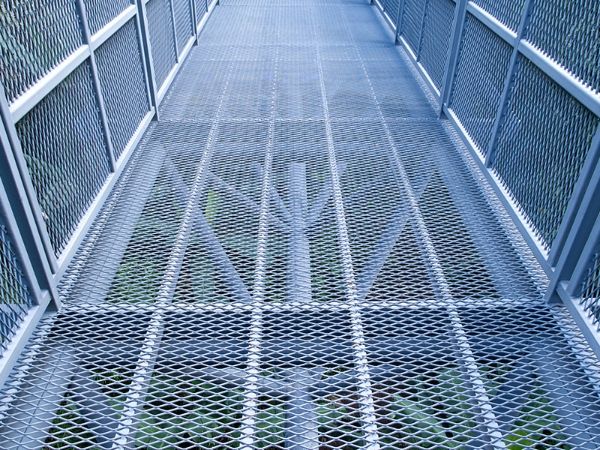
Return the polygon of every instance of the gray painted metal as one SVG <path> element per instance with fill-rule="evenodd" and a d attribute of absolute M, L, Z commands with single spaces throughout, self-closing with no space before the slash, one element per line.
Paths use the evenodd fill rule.
<path fill-rule="evenodd" d="M 41 243 L 46 258 L 52 272 L 56 270 L 56 260 L 42 215 L 40 207 L 36 197 L 32 183 L 26 167 L 19 141 L 5 95 L 3 87 L 0 85 L 0 115 L 3 132 L 7 135 L 3 143 L 3 157 L 7 163 L 3 165 L 3 169 L 11 172 L 3 175 L 3 179 L 8 180 L 15 180 L 9 183 L 19 186 L 16 191 L 18 196 L 18 201 L 23 205 L 31 205 L 32 215 L 35 225 L 34 229 L 38 230 L 40 238 L 35 244 Z M 34 256 L 36 252 L 33 248 L 27 248 Z M 38 266 L 35 270 L 39 270 L 43 266 Z"/>
<path fill-rule="evenodd" d="M 92 74 L 94 89 L 97 100 L 97 107 L 99 108 L 102 125 L 102 129 L 107 151 L 107 155 L 110 165 L 111 171 L 114 172 L 116 167 L 115 158 L 115 154 L 109 126 L 105 104 L 98 75 L 98 70 L 93 48 L 90 55 L 90 65 Z M 91 47 L 91 37 L 85 4 L 83 0 L 77 0 L 77 4 L 80 17 L 85 44 Z"/>
<path fill-rule="evenodd" d="M 500 98 L 499 107 L 497 111 L 492 130 L 490 139 L 487 150 L 485 154 L 485 163 L 486 167 L 491 167 L 493 163 L 494 154 L 497 144 L 498 134 L 504 118 L 513 79 L 516 67 L 518 55 L 518 45 L 514 45 L 510 60 L 509 67 L 505 80 L 503 91 Z M 533 2 L 532 0 L 526 0 L 524 4 L 515 42 L 521 41 L 526 31 L 530 13 L 530 9 Z"/>
<path fill-rule="evenodd" d="M 466 15 L 466 9 L 468 0 L 457 0 L 456 4 L 454 21 L 448 56 L 445 67 L 443 80 L 444 80 L 440 93 L 440 116 L 442 116 L 444 112 L 444 105 L 448 106 L 458 58 L 459 48 L 462 37 Z"/>
<path fill-rule="evenodd" d="M 200 447 L 279 448 L 371 448 L 428 447 L 501 448 L 538 442 L 549 447 L 599 448 L 600 436 L 596 426 L 600 409 L 600 363 L 590 355 L 595 334 L 583 325 L 584 337 L 564 308 L 545 304 L 546 280 L 493 190 L 479 172 L 456 132 L 437 113 L 405 51 L 396 48 L 367 4 L 332 0 L 260 2 L 224 0 L 161 105 L 161 121 L 151 125 L 95 220 L 61 280 L 60 293 L 65 306 L 60 313 L 45 319 L 1 393 L 0 448 L 58 446 L 116 448 Z M 580 283 L 587 269 L 590 251 L 566 266 Z M 584 209 L 599 190 L 596 169 L 580 199 Z M 458 6 L 451 54 L 457 52 L 463 13 Z M 591 249 L 598 247 L 599 226 L 585 232 Z M 577 215 L 571 229 L 591 228 L 589 219 Z M 566 255 L 577 255 L 580 242 L 565 240 Z M 146 64 L 153 70 L 145 26 Z M 452 55 L 445 74 L 448 79 L 456 62 Z M 156 107 L 156 85 L 148 90 Z M 442 101 L 451 83 L 446 78 Z"/>

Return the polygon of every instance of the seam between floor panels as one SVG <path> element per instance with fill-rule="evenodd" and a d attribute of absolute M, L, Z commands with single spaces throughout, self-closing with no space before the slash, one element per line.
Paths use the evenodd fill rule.
<path fill-rule="evenodd" d="M 350 312 L 353 340 L 353 348 L 355 352 L 355 367 L 358 374 L 358 382 L 361 418 L 364 424 L 364 430 L 366 434 L 367 448 L 374 450 L 380 448 L 378 438 L 371 381 L 366 353 L 366 349 L 362 321 L 358 303 L 357 290 L 346 222 L 337 165 L 325 85 L 320 49 L 317 44 L 317 59 L 320 87 L 325 123 L 329 162 L 338 229 L 339 240 L 342 254 L 344 273 L 350 306 Z"/>
<path fill-rule="evenodd" d="M 219 129 L 221 114 L 233 68 L 233 62 L 230 62 L 220 100 L 208 136 L 205 148 L 189 194 L 189 198 L 181 224 L 171 252 L 163 280 L 155 303 L 158 309 L 151 315 L 140 353 L 125 403 L 125 410 L 119 418 L 119 424 L 114 439 L 113 448 L 129 448 L 133 430 L 135 432 L 137 416 L 140 412 L 150 381 L 159 349 L 164 329 L 164 312 L 161 307 L 169 304 L 172 299 L 187 246 L 187 242 L 192 229 L 202 188 L 204 184 L 206 169 L 211 159 L 214 148 L 214 142 Z"/>
<path fill-rule="evenodd" d="M 507 448 L 502 439 L 502 434 L 491 404 L 490 398 L 486 391 L 482 375 L 479 370 L 472 350 L 465 332 L 453 298 L 434 246 L 420 211 L 418 201 L 397 150 L 396 145 L 382 110 L 360 50 L 355 41 L 352 31 L 347 29 L 352 40 L 352 44 L 358 54 L 360 65 L 369 85 L 369 89 L 374 100 L 379 120 L 382 126 L 396 165 L 401 184 L 408 198 L 410 213 L 413 217 L 418 235 L 422 241 L 423 251 L 433 274 L 432 284 L 437 287 L 442 302 L 446 304 L 452 326 L 469 380 L 481 411 L 481 418 L 487 430 L 488 435 L 495 448 L 503 449 Z"/>
<path fill-rule="evenodd" d="M 273 82 L 271 87 L 272 93 L 267 143 L 264 164 L 257 246 L 257 256 L 252 297 L 253 304 L 249 335 L 247 367 L 248 376 L 244 387 L 245 393 L 245 402 L 242 421 L 243 426 L 242 433 L 242 445 L 244 450 L 249 450 L 253 448 L 256 425 L 255 417 L 257 412 L 258 382 L 258 377 L 260 370 L 260 356 L 262 339 L 263 313 L 261 306 L 264 302 L 265 289 L 264 282 L 266 267 L 266 243 L 268 235 L 269 209 L 271 186 L 271 173 L 274 142 L 278 76 L 279 48 L 277 48 L 275 54 Z"/>

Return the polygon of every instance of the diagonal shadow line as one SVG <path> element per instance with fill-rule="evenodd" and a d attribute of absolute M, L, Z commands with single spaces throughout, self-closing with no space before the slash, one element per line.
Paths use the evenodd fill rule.
<path fill-rule="evenodd" d="M 324 183 L 323 186 L 319 192 L 315 201 L 308 209 L 309 209 L 306 222 L 306 228 L 310 228 L 318 219 L 322 213 L 333 193 L 333 185 L 330 179 Z M 285 203 L 273 185 L 271 185 L 270 188 L 271 198 L 284 219 L 286 223 L 292 223 L 293 219 Z M 338 163 L 338 171 L 340 178 L 346 172 L 346 165 L 343 161 Z M 261 166 L 257 164 L 256 168 L 258 176 L 262 176 L 263 171 Z"/>
<path fill-rule="evenodd" d="M 113 399 L 104 392 L 102 386 L 95 378 L 93 373 L 88 368 L 80 368 L 73 378 L 74 390 L 74 400 L 79 407 L 86 423 L 87 427 L 94 432 L 96 444 L 101 448 L 112 448 L 112 438 L 118 425 L 119 412 L 111 404 Z"/>
<path fill-rule="evenodd" d="M 283 218 L 286 223 L 284 228 L 289 229 L 289 225 L 294 221 L 289 211 L 284 202 L 275 188 L 271 183 L 270 185 L 270 196 L 272 201 Z M 254 168 L 256 170 L 258 177 L 263 178 L 264 171 L 261 165 L 257 163 Z M 269 214 L 270 217 L 275 217 L 275 214 Z"/>
<path fill-rule="evenodd" d="M 328 203 L 329 200 L 333 194 L 333 183 L 330 177 L 323 185 L 319 192 L 315 201 L 309 208 L 308 216 L 306 222 L 306 227 L 309 228 L 317 221 Z M 341 180 L 346 170 L 347 166 L 344 161 L 338 161 L 337 166 L 338 176 Z"/>
<path fill-rule="evenodd" d="M 230 194 L 239 200 L 244 204 L 256 212 L 260 212 L 261 208 L 259 204 L 254 201 L 224 180 L 209 170 L 207 170 L 207 175 L 210 181 L 214 183 L 217 187 Z M 287 224 L 285 224 L 275 216 L 271 216 L 277 223 L 279 225 L 284 228 L 287 228 Z"/>
<path fill-rule="evenodd" d="M 408 209 L 401 205 L 401 209 L 396 212 L 381 236 L 363 270 L 357 277 L 357 291 L 359 301 L 364 301 L 374 284 L 381 271 L 403 232 L 408 221 L 409 215 Z M 419 200 L 429 184 L 436 171 L 432 170 L 419 190 L 415 192 L 416 199 Z"/>
<path fill-rule="evenodd" d="M 194 218 L 194 225 L 198 227 L 199 235 L 209 251 L 215 259 L 215 261 L 219 267 L 233 293 L 244 302 L 249 303 L 252 301 L 252 297 L 234 265 L 232 263 L 211 226 L 207 221 L 202 212 L 199 212 L 196 218 Z M 181 175 L 171 160 L 168 157 L 165 161 L 166 167 L 177 191 L 180 202 L 185 206 L 187 197 L 189 196 L 188 189 L 181 177 Z"/>

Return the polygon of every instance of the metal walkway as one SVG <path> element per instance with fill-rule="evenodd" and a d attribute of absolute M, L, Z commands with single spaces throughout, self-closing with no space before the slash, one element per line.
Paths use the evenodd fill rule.
<path fill-rule="evenodd" d="M 134 448 L 141 449 L 226 448 L 298 449 L 359 448 L 422 448 L 600 449 L 600 366 L 565 308 L 543 302 L 547 279 L 449 123 L 438 118 L 424 84 L 403 50 L 396 46 L 374 9 L 361 1 L 222 0 L 165 98 L 158 121 L 151 124 L 63 278 L 59 290 L 64 307 L 58 315 L 43 320 L 2 393 L 0 448 Z"/>

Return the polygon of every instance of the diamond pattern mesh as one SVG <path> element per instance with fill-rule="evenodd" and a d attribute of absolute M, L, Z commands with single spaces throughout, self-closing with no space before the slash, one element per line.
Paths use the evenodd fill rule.
<path fill-rule="evenodd" d="M 202 19 L 205 12 L 206 14 L 208 4 L 206 0 L 195 0 L 196 21 L 196 24 L 200 22 Z"/>
<path fill-rule="evenodd" d="M 60 63 L 82 44 L 82 36 L 76 3 L 70 0 L 17 0 L 15 1 L 1 1 L 0 7 L 0 81 L 4 86 L 9 102 L 13 101 L 37 81 Z"/>
<path fill-rule="evenodd" d="M 423 33 L 422 44 L 420 59 L 437 88 L 440 89 L 443 81 L 444 71 L 447 58 L 448 48 L 451 36 L 455 5 L 452 0 L 430 0 L 427 4 Z"/>
<path fill-rule="evenodd" d="M 581 297 L 581 302 L 585 309 L 589 314 L 592 320 L 596 324 L 596 328 L 600 330 L 600 253 L 596 253 L 589 267 L 587 277 L 584 283 L 583 290 Z"/>
<path fill-rule="evenodd" d="M 511 47 L 502 40 L 469 13 L 465 20 L 464 28 L 449 105 L 456 114 L 471 137 L 476 143 L 483 154 L 487 154 L 489 141 L 502 94 L 512 51 Z M 487 48 L 491 51 L 481 51 L 481 48 Z"/>
<path fill-rule="evenodd" d="M 29 171 L 51 242 L 56 254 L 60 254 L 83 215 L 95 197 L 109 172 L 109 163 L 101 126 L 96 97 L 93 88 L 91 70 L 88 60 L 76 69 L 22 119 L 16 125 L 17 131 Z"/>
<path fill-rule="evenodd" d="M 496 18 L 505 25 L 513 30 L 517 31 L 522 14 L 525 0 L 475 0 L 474 3 L 475 3 Z"/>
<path fill-rule="evenodd" d="M 598 428 L 600 365 L 564 309 L 543 304 L 544 279 L 488 186 L 482 182 L 457 135 L 437 117 L 410 68 L 407 55 L 382 39 L 369 41 L 379 23 L 369 5 L 321 0 L 264 2 L 223 0 L 163 102 L 161 122 L 151 124 L 61 282 L 62 312 L 44 320 L 1 394 L 0 448 L 254 448 L 273 449 L 390 448 L 596 448 L 600 442 Z M 293 42 L 304 31 L 307 40 Z"/>
<path fill-rule="evenodd" d="M 150 110 L 146 91 L 143 64 L 142 58 L 138 41 L 135 20 L 132 19 L 122 27 L 95 52 L 99 77 L 107 112 L 109 126 L 113 143 L 115 158 L 119 157 L 145 115 Z"/>
<path fill-rule="evenodd" d="M 131 4 L 131 2 L 127 0 L 84 0 L 90 31 L 93 34 L 100 30 L 104 26 L 110 22 L 111 20 L 115 18 Z"/>
<path fill-rule="evenodd" d="M 147 16 L 154 67 L 157 84 L 161 87 L 176 62 L 176 51 L 173 30 L 173 22 L 169 2 L 169 0 L 150 0 L 146 5 Z"/>
<path fill-rule="evenodd" d="M 390 17 L 394 22 L 396 22 L 398 13 L 399 4 L 401 0 L 382 0 L 383 9 Z"/>
<path fill-rule="evenodd" d="M 504 123 L 500 131 L 493 166 L 536 229 L 546 246 L 550 246 L 556 234 L 589 148 L 594 133 L 600 120 L 540 71 L 532 63 L 520 57 L 518 61 Z M 517 144 L 519 151 L 514 151 Z M 563 150 L 569 148 L 568 153 Z"/>
<path fill-rule="evenodd" d="M 29 291 L 28 285 L 23 274 L 21 264 L 17 258 L 6 226 L 2 217 L 0 217 L 0 297 L 2 300 L 0 307 L 0 356 L 4 352 L 14 333 L 23 320 L 29 309 L 34 304 Z"/>
<path fill-rule="evenodd" d="M 526 38 L 561 65 L 571 72 L 585 84 L 600 94 L 600 27 L 598 26 L 600 14 L 600 4 L 593 0 L 582 0 L 567 2 L 559 0 L 534 0 L 526 34 Z"/>
<path fill-rule="evenodd" d="M 179 51 L 181 53 L 185 45 L 193 33 L 193 24 L 191 4 L 189 0 L 173 0 L 173 4 L 175 16 L 175 23 L 176 27 Z"/>
<path fill-rule="evenodd" d="M 424 10 L 425 10 L 425 3 L 418 0 L 404 0 L 404 10 L 402 20 L 402 33 L 413 50 L 417 55 L 420 50 L 421 33 Z"/>

